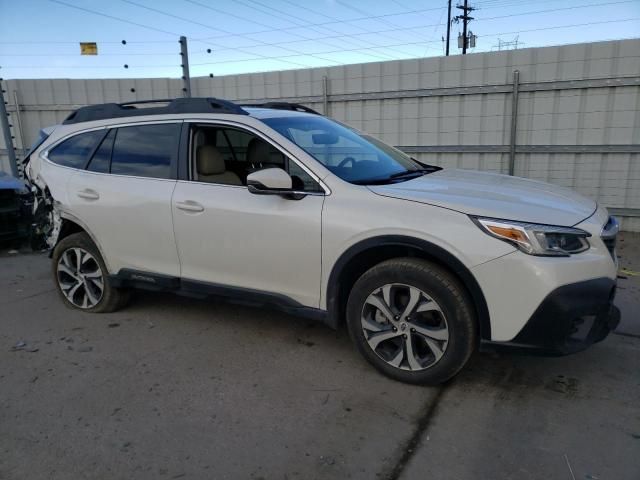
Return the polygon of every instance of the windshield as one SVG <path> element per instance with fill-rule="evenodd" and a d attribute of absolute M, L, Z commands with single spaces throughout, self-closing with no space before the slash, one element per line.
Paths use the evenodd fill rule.
<path fill-rule="evenodd" d="M 425 167 L 402 152 L 372 137 L 358 132 L 344 125 L 321 116 L 291 116 L 287 117 L 261 119 L 263 122 L 293 142 L 342 179 L 355 184 L 374 184 L 404 181 L 437 170 L 437 167 Z"/>

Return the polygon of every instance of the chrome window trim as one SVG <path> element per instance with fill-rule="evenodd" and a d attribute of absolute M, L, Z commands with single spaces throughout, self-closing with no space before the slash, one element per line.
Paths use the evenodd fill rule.
<path fill-rule="evenodd" d="M 323 196 L 331 195 L 331 190 L 322 180 L 318 175 L 305 165 L 298 160 L 295 156 L 279 143 L 254 127 L 240 122 L 236 122 L 224 119 L 185 119 L 184 123 L 210 124 L 225 125 L 246 130 L 258 136 L 272 145 L 288 158 L 292 161 L 308 174 L 310 175 L 312 179 L 318 183 L 325 192 L 290 192 L 293 193 L 298 193 L 306 195 Z M 209 185 L 228 185 L 209 182 L 186 181 L 184 182 L 201 183 Z M 191 152 L 191 140 L 190 138 L 189 155 Z M 246 188 L 246 186 L 241 187 Z"/>

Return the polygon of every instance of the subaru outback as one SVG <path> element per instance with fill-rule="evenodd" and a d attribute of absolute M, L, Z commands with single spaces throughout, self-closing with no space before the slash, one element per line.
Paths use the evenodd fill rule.
<path fill-rule="evenodd" d="M 211 97 L 149 102 L 94 105 L 77 109 L 60 125 L 46 130 L 27 159 L 26 172 L 34 193 L 36 217 L 46 224 L 37 226 L 51 250 L 53 277 L 64 304 L 88 312 L 111 312 L 123 306 L 132 287 L 206 297 L 211 295 L 278 308 L 291 313 L 315 318 L 336 329 L 344 322 L 357 349 L 374 367 L 397 381 L 433 385 L 453 377 L 466 363 L 475 349 L 515 349 L 550 355 L 571 354 L 605 338 L 620 319 L 614 303 L 617 266 L 615 247 L 618 224 L 605 208 L 565 187 L 498 174 L 442 168 L 420 162 L 375 138 L 300 105 L 285 103 L 241 105 Z"/>

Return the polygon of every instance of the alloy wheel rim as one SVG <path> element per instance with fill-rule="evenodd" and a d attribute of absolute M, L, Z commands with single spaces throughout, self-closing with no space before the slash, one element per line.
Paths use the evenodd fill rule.
<path fill-rule="evenodd" d="M 393 367 L 409 371 L 418 371 L 427 369 L 439 362 L 446 350 L 449 340 L 449 332 L 447 320 L 441 308 L 433 298 L 417 287 L 393 282 L 376 289 L 365 300 L 361 315 L 361 324 L 366 341 L 376 355 Z"/>
<path fill-rule="evenodd" d="M 75 306 L 82 309 L 88 309 L 93 307 L 99 303 L 102 298 L 104 290 L 104 277 L 99 264 L 93 255 L 84 249 L 79 247 L 76 247 L 65 250 L 58 261 L 57 268 L 57 278 L 58 284 L 62 292 L 69 302 Z"/>

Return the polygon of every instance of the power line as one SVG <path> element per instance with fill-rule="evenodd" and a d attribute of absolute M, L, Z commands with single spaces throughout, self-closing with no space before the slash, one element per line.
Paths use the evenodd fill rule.
<path fill-rule="evenodd" d="M 96 66 L 92 67 L 72 66 L 64 66 L 58 65 L 54 66 L 32 65 L 22 66 L 10 65 L 1 67 L 3 68 L 18 68 L 41 69 L 65 69 L 72 68 L 95 69 L 108 68 L 119 69 L 123 67 L 119 66 Z M 637 39 L 636 34 L 635 36 L 610 38 L 602 38 L 596 41 L 616 41 L 633 39 Z M 175 65 L 149 65 L 145 66 L 133 67 L 136 68 L 172 68 L 177 66 Z M 520 32 L 504 32 L 502 33 L 496 33 L 487 35 L 484 37 L 492 37 L 500 35 L 506 35 Z M 562 43 L 560 44 L 556 44 L 553 46 L 573 45 L 573 43 Z M 569 25 L 569 27 L 578 26 L 585 26 L 591 24 L 583 24 L 579 25 Z M 567 26 L 559 26 L 557 27 L 550 27 L 553 28 L 567 28 Z M 278 60 L 280 57 L 272 57 L 271 60 Z M 640 20 L 640 17 L 629 20 Z M 244 73 L 252 73 L 250 72 L 241 72 Z M 235 61 L 239 63 L 243 61 Z"/>
<path fill-rule="evenodd" d="M 367 31 L 355 34 L 342 34 L 323 37 L 326 39 L 337 39 L 355 36 L 363 36 L 374 35 L 391 31 L 410 31 L 421 30 L 432 27 L 444 25 L 445 24 L 440 22 L 434 24 L 424 25 L 416 27 L 403 27 L 395 29 L 388 29 L 373 31 Z M 244 46 L 243 48 L 250 48 L 266 46 L 277 46 L 300 43 L 300 40 L 287 40 L 289 41 L 271 42 L 262 42 Z M 365 43 L 370 46 L 362 48 L 380 48 L 387 47 L 384 45 L 373 45 L 370 43 Z M 235 47 L 229 47 L 221 46 L 219 51 L 230 50 L 235 50 Z M 102 55 L 131 55 L 128 53 L 123 53 L 121 54 L 99 54 Z M 152 55 L 154 54 L 140 53 L 133 53 L 133 55 Z M 196 54 L 209 53 L 203 50 L 194 52 Z M 50 54 L 37 54 L 36 56 L 50 56 Z M 77 56 L 77 54 L 58 54 L 63 55 Z M 70 42 L 72 45 L 77 46 L 78 42 Z M 316 41 L 312 37 L 309 41 Z M 168 53 L 165 55 L 173 55 L 173 53 Z"/>
<path fill-rule="evenodd" d="M 622 0 L 620 1 L 592 4 L 583 4 L 576 6 L 524 12 L 477 19 L 475 21 L 484 21 L 530 15 L 568 10 L 578 8 L 587 8 L 637 2 L 637 0 Z M 399 31 L 416 30 L 428 27 L 434 27 L 444 25 L 441 23 L 425 25 L 417 27 L 401 27 L 393 29 L 387 29 L 351 34 L 343 34 L 332 36 L 325 36 L 324 39 L 335 39 L 356 36 L 377 34 L 395 31 Z M 277 46 L 300 42 L 297 40 L 288 40 L 290 41 L 272 42 L 261 42 L 251 45 L 246 45 L 242 48 L 250 48 L 260 46 Z M 187 19 L 141 5 L 129 0 L 121 0 L 141 7 L 152 10 L 177 19 L 191 22 L 191 20 Z M 17 43 L 61 43 L 77 45 L 78 42 L 0 42 L 0 44 Z M 202 41 L 221 37 L 190 38 L 194 41 Z M 229 33 L 230 36 L 244 38 L 242 34 L 237 34 Z M 323 39 L 309 38 L 307 40 L 320 41 Z M 120 42 L 108 42 L 104 41 L 98 43 L 122 43 Z M 145 25 L 139 24 L 145 28 L 153 28 Z M 89 11 L 89 13 L 102 14 L 94 11 Z M 144 43 L 131 41 L 130 43 Z M 122 21 L 119 17 L 114 19 Z M 232 47 L 221 47 L 230 49 Z M 175 43 L 173 41 L 168 43 Z"/>
<path fill-rule="evenodd" d="M 303 20 L 303 24 L 297 23 L 301 27 L 309 28 L 318 33 L 325 36 L 324 39 L 324 43 L 330 44 L 326 40 L 326 33 L 321 32 L 320 28 L 335 34 L 342 34 L 338 31 L 329 27 L 315 27 L 311 26 L 309 27 L 305 27 L 304 18 L 288 13 L 284 11 L 271 6 L 266 5 L 263 3 L 256 0 L 247 0 L 253 3 L 262 6 L 266 9 L 283 14 L 284 14 L 286 21 L 291 21 L 286 18 L 287 17 L 293 18 L 297 20 Z M 395 59 L 391 55 L 380 52 L 381 54 L 376 56 L 381 59 L 385 58 L 388 59 Z M 362 42 L 362 40 L 358 39 L 352 34 L 346 34 L 345 37 L 358 42 Z M 297 7 L 298 6 L 287 0 L 283 0 L 286 2 Z M 327 18 L 332 18 L 324 15 Z"/>
<path fill-rule="evenodd" d="M 577 24 L 570 24 L 538 28 L 532 29 L 490 33 L 483 36 L 486 38 L 495 37 L 501 35 L 511 35 L 567 28 L 573 28 L 614 23 L 622 23 L 626 22 L 639 21 L 640 17 L 629 18 L 592 22 Z M 95 66 L 91 67 L 77 66 L 52 66 L 36 65 L 32 66 L 6 65 L 2 68 L 123 68 L 118 66 L 105 66 L 101 67 Z M 215 65 L 233 63 L 243 63 L 249 61 L 254 61 L 257 59 L 244 59 L 240 60 L 234 60 L 193 64 L 191 66 Z M 144 65 L 135 68 L 146 68 L 175 67 L 175 65 Z M 394 46 L 422 45 L 426 42 L 410 42 L 393 45 Z M 347 51 L 357 51 L 361 49 L 340 50 L 319 52 L 321 54 L 335 53 Z M 287 57 L 277 56 L 265 58 L 263 60 L 280 60 Z M 366 47 L 370 50 L 378 47 Z M 440 42 L 435 40 L 428 43 Z M 299 55 L 292 55 L 289 57 L 294 57 Z"/>
<path fill-rule="evenodd" d="M 297 27 L 271 28 L 267 30 L 262 30 L 243 33 L 231 33 L 214 37 L 194 38 L 190 40 L 197 41 L 212 40 L 216 38 L 228 38 L 233 37 L 244 38 L 250 35 L 298 29 L 304 27 L 315 27 L 333 24 L 345 24 L 368 20 L 413 14 L 420 14 L 432 11 L 440 10 L 442 7 L 435 8 L 412 10 L 406 12 L 377 15 L 341 20 L 335 20 L 327 22 L 311 23 Z M 2 41 L 0 44 L 12 45 L 25 44 L 60 44 L 77 45 L 78 41 L 34 40 L 24 40 L 22 41 Z M 570 7 L 540 11 L 538 13 L 579 8 L 587 8 L 593 6 L 602 6 L 627 3 L 634 3 L 638 0 L 625 0 L 613 2 L 594 4 L 580 4 Z M 127 41 L 128 44 L 148 44 L 175 43 L 175 40 L 143 40 L 139 41 Z M 477 21 L 500 18 L 504 18 L 517 15 L 525 15 L 537 12 L 525 12 L 516 14 L 497 17 L 490 17 L 486 19 L 478 19 Z M 394 30 L 390 29 L 368 32 L 372 34 L 403 30 L 407 27 L 402 27 Z M 98 40 L 98 43 L 105 44 L 119 44 L 123 42 L 119 41 L 106 40 Z M 493 1 L 506 1 L 505 5 L 513 6 L 517 0 L 493 0 Z M 558 0 L 539 0 L 535 3 L 556 3 Z M 49 0 L 75 8 L 82 8 L 55 0 Z M 327 18 L 333 18 L 306 7 L 307 10 L 312 11 Z M 487 10 L 499 8 L 503 8 L 502 5 L 488 7 Z M 483 5 L 492 1 L 487 0 L 477 3 L 477 5 Z M 530 0 L 522 0 L 522 5 L 527 5 L 531 3 Z M 282 0 L 293 5 L 299 6 L 288 0 Z M 137 25 L 147 29 L 149 27 L 138 23 Z M 115 17 L 113 19 L 121 21 L 124 19 Z M 100 15 L 109 17 L 105 14 L 100 13 Z"/>
<path fill-rule="evenodd" d="M 393 16 L 398 16 L 421 13 L 438 10 L 440 8 L 432 8 L 428 9 L 422 9 L 405 12 L 362 17 L 345 20 L 336 20 L 328 22 L 314 23 L 291 27 L 271 28 L 264 30 L 253 31 L 244 33 L 235 33 L 220 35 L 214 37 L 190 38 L 196 41 L 213 40 L 217 38 L 229 38 L 229 35 L 235 37 L 244 38 L 252 35 L 275 32 L 281 32 L 289 30 L 296 30 L 300 28 L 315 27 L 336 24 L 347 24 L 365 20 L 369 20 Z M 0 42 L 0 44 L 78 44 L 74 41 L 56 41 L 40 40 L 36 41 L 30 40 L 24 41 Z M 149 40 L 145 41 L 130 41 L 127 43 L 137 43 L 141 44 L 148 43 L 175 43 L 171 40 Z M 60 3 L 73 8 L 82 8 L 56 0 L 48 0 L 53 2 Z M 108 43 L 117 44 L 121 43 L 121 41 L 104 40 L 99 42 L 104 44 Z M 124 20 L 117 17 L 110 17 L 106 14 L 99 14 L 116 20 Z M 148 28 L 148 26 L 133 23 L 144 28 Z M 95 13 L 92 10 L 88 13 Z"/>
<path fill-rule="evenodd" d="M 326 54 L 348 52 L 359 52 L 365 55 L 372 55 L 368 53 L 362 51 L 381 48 L 402 47 L 418 45 L 426 43 L 435 43 L 431 41 L 423 42 L 410 42 L 383 46 L 379 45 L 358 48 L 334 50 L 311 53 L 307 53 L 296 50 L 286 49 L 295 53 L 295 55 L 281 56 L 272 56 L 262 55 L 251 52 L 244 52 L 250 55 L 260 57 L 256 58 L 194 64 L 194 66 L 199 65 L 210 65 L 226 63 L 236 63 L 260 60 L 272 60 L 287 63 L 301 67 L 308 68 L 311 66 L 286 60 L 288 58 L 310 56 L 321 60 L 339 64 L 336 60 L 329 59 L 317 56 Z M 563 28 L 620 22 L 634 21 L 638 18 L 615 20 L 549 27 L 491 34 L 485 36 L 492 36 L 532 32 Z M 160 31 L 167 34 L 178 35 L 174 33 L 143 24 L 129 21 L 124 19 L 88 9 L 69 4 L 59 0 L 51 0 L 52 2 L 57 3 L 111 19 L 128 23 L 144 28 Z M 541 10 L 484 18 L 483 21 L 497 19 L 519 16 L 553 12 L 573 9 L 577 6 L 567 7 Z M 47 67 L 42 65 L 36 66 L 5 66 L 5 68 L 111 68 L 122 68 L 122 66 L 82 66 L 78 65 L 70 66 L 57 66 Z M 633 3 L 634 0 L 619 1 L 593 4 L 581 5 L 583 8 L 615 5 L 616 4 Z M 325 38 L 343 38 L 348 37 L 353 38 L 357 35 L 361 36 L 385 32 L 397 29 L 389 29 L 373 32 L 365 32 L 358 34 L 339 35 Z M 277 42 L 271 43 L 263 42 L 259 44 L 243 47 L 246 48 L 252 48 L 255 46 L 279 46 L 283 44 L 294 43 L 298 41 L 289 41 L 287 42 Z M 176 65 L 132 65 L 131 68 L 164 68 L 168 67 L 172 68 Z M 154 56 L 171 55 L 169 54 L 132 53 L 128 55 L 149 56 Z M 402 27 L 401 30 L 419 30 L 427 27 L 423 26 L 421 27 Z M 238 50 L 232 47 L 220 46 L 221 50 Z M 41 56 L 37 54 L 27 54 L 23 56 Z M 135 2 L 122 0 L 137 6 Z M 102 54 L 114 56 L 126 54 Z M 213 30 L 224 31 L 222 30 L 206 26 Z M 309 38 L 311 42 L 317 39 Z M 240 36 L 234 33 L 229 35 Z M 64 43 L 62 42 L 48 42 L 51 43 Z M 63 42 L 66 43 L 72 43 L 76 44 L 76 42 Z M 440 24 L 430 25 L 433 26 L 439 26 Z M 345 20 L 346 23 L 352 20 Z M 9 56 L 19 56 L 17 55 L 6 55 Z M 387 14 L 390 15 L 399 15 L 397 14 Z M 332 18 L 325 15 L 323 15 L 328 18 Z"/>
<path fill-rule="evenodd" d="M 107 14 L 99 12 L 64 2 L 60 0 L 48 0 L 51 2 L 59 4 L 82 11 L 92 14 L 119 21 L 143 28 L 171 35 L 178 37 L 180 35 L 172 32 L 154 27 L 135 22 L 125 19 Z"/>
<path fill-rule="evenodd" d="M 561 11 L 571 10 L 575 10 L 577 8 L 588 8 L 593 7 L 608 6 L 627 3 L 636 3 L 637 0 L 620 0 L 620 1 L 592 4 L 581 5 L 577 5 L 569 7 L 565 7 L 542 10 L 523 12 L 512 14 L 496 16 L 492 17 L 488 17 L 476 19 L 476 21 L 484 21 L 507 18 L 518 16 L 535 15 L 533 14 L 549 13 Z"/>
<path fill-rule="evenodd" d="M 313 23 L 304 25 L 304 28 L 314 26 L 314 27 L 321 26 L 339 24 L 347 24 L 367 20 L 374 20 L 382 18 L 429 12 L 438 10 L 442 7 L 434 8 L 407 11 L 409 12 L 386 14 L 369 16 L 349 19 L 347 20 L 336 20 L 327 22 Z M 248 32 L 244 34 L 237 34 L 240 35 L 252 35 L 275 32 L 281 32 L 289 30 L 294 30 L 302 27 L 303 26 L 298 27 L 273 28 L 266 30 Z M 209 39 L 220 38 L 220 36 L 216 37 L 209 37 L 200 40 Z M 184 0 L 189 1 L 191 0 Z"/>
<path fill-rule="evenodd" d="M 179 37 L 180 35 L 174 32 L 171 32 L 151 26 L 135 22 L 132 21 L 93 10 L 69 4 L 60 0 L 49 0 L 52 2 L 60 4 L 83 11 L 90 14 L 102 16 L 108 18 L 140 27 L 152 30 L 158 31 L 169 34 Z M 286 60 L 282 60 L 286 63 L 292 63 L 297 65 L 308 69 L 309 65 L 292 62 Z M 260 55 L 252 52 L 243 52 L 252 55 L 260 57 Z M 326 61 L 330 61 L 332 60 L 323 59 Z M 150 8 L 148 7 L 142 7 L 145 8 Z"/>
<path fill-rule="evenodd" d="M 183 21 L 201 26 L 211 30 L 225 32 L 223 29 L 217 28 L 183 17 L 168 13 L 161 10 L 146 6 L 130 0 L 120 0 L 126 3 L 163 15 Z M 226 47 L 214 42 L 207 42 L 214 46 L 228 50 L 236 51 L 258 57 L 264 57 L 260 54 L 254 53 L 242 48 Z M 296 64 L 299 66 L 308 67 L 308 65 L 300 64 Z M 288 49 L 290 51 L 294 51 L 289 49 Z"/>
<path fill-rule="evenodd" d="M 414 31 L 432 27 L 436 27 L 444 24 L 440 23 L 424 25 L 417 27 L 403 27 L 396 29 L 386 29 L 353 34 L 344 34 L 329 36 L 325 36 L 324 39 L 339 39 L 347 37 L 374 35 L 391 31 Z M 577 7 L 563 7 L 560 8 L 532 11 L 476 19 L 476 21 L 484 21 L 508 18 L 545 13 L 570 10 Z M 245 49 L 263 46 L 279 46 L 299 43 L 299 40 L 287 40 L 289 41 L 271 42 L 260 42 L 242 47 Z M 632 3 L 636 0 L 624 0 L 620 1 L 592 4 L 584 4 L 579 7 L 583 8 L 606 6 L 627 3 Z M 234 50 L 234 47 L 219 46 L 220 51 L 230 50 Z M 152 54 L 131 54 L 127 53 L 127 55 L 154 55 Z M 371 45 L 371 47 L 383 47 L 380 45 Z M 204 53 L 206 51 L 199 51 L 195 54 Z M 118 54 L 101 54 L 104 55 L 120 55 Z M 137 6 L 135 2 L 128 1 L 131 3 Z M 309 41 L 316 41 L 312 37 Z M 78 42 L 71 42 L 74 46 Z M 250 51 L 250 55 L 257 55 Z M 171 16 L 173 15 L 162 12 L 167 15 Z"/>
<path fill-rule="evenodd" d="M 505 32 L 490 33 L 482 37 L 492 37 L 500 35 L 504 35 L 528 33 L 540 31 L 545 31 L 557 29 L 581 27 L 595 25 L 615 23 L 620 22 L 620 23 L 640 20 L 640 17 L 636 17 L 632 18 L 628 18 L 594 22 L 590 22 L 578 24 L 572 24 L 555 26 Z M 420 45 L 427 42 L 409 42 L 407 43 L 397 44 L 391 46 L 397 46 Z M 321 54 L 335 53 L 347 51 L 356 51 L 359 49 L 354 49 L 350 50 L 342 50 L 317 52 Z M 232 61 L 216 62 L 216 64 L 242 62 L 242 61 Z M 440 42 L 440 40 L 434 40 L 427 43 L 431 43 Z M 203 63 L 201 64 L 191 64 L 194 65 L 207 65 L 211 63 Z M 376 47 L 367 47 L 370 48 L 378 48 Z"/>
<path fill-rule="evenodd" d="M 322 43 L 336 47 L 336 45 L 332 45 L 328 42 L 326 42 L 326 34 L 321 31 L 318 27 L 308 26 L 304 18 L 296 16 L 260 2 L 256 0 L 247 0 L 252 3 L 260 6 L 258 7 L 248 5 L 242 0 L 235 0 L 236 2 L 251 8 L 257 9 L 262 12 L 267 14 L 274 15 L 268 10 L 278 13 L 278 17 L 290 23 L 294 23 L 297 27 L 304 28 L 309 28 L 323 36 L 323 39 L 314 39 L 313 37 L 303 36 L 299 34 L 295 34 L 295 35 L 308 40 L 318 41 Z M 383 59 L 395 58 L 387 54 L 378 55 L 374 54 L 367 54 L 375 58 Z M 341 33 L 328 27 L 320 27 L 335 33 Z M 346 38 L 355 38 L 351 35 L 345 35 Z M 299 20 L 303 20 L 303 23 L 300 23 Z M 295 22 L 290 19 L 291 18 L 295 19 Z"/>

